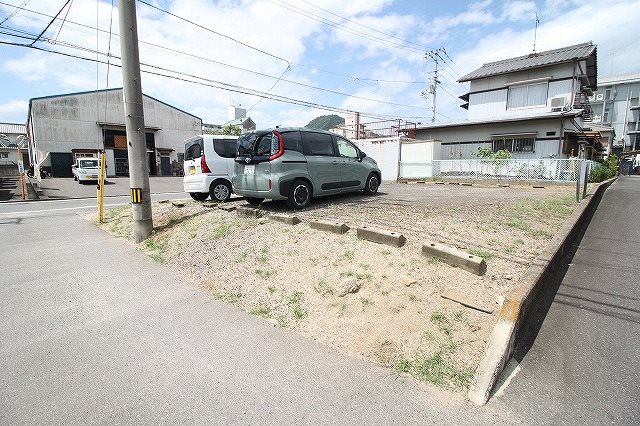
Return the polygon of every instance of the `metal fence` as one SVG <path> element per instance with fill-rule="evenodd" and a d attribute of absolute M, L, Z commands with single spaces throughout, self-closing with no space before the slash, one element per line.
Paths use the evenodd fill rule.
<path fill-rule="evenodd" d="M 560 182 L 575 181 L 580 160 L 576 159 L 461 159 L 457 160 L 435 160 L 431 162 L 400 162 L 400 178 L 451 178 L 508 180 L 517 181 L 556 181 Z"/>

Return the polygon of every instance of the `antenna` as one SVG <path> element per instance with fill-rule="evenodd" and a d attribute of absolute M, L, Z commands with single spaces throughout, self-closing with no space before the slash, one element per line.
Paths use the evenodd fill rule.
<path fill-rule="evenodd" d="M 536 52 L 536 47 L 537 31 L 538 25 L 540 21 L 539 20 L 537 12 L 535 12 L 536 19 L 535 20 L 534 40 L 533 45 L 533 49 L 532 54 L 535 54 Z"/>

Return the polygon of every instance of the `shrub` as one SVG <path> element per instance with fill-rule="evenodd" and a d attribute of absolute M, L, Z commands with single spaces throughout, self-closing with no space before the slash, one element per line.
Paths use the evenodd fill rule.
<path fill-rule="evenodd" d="M 601 182 L 608 179 L 613 178 L 617 174 L 618 170 L 618 159 L 616 155 L 610 154 L 606 160 L 602 161 L 591 170 L 589 176 L 589 182 Z"/>

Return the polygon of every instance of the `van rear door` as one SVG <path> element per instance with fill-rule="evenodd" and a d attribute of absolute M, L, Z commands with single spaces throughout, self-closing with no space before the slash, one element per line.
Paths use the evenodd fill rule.
<path fill-rule="evenodd" d="M 204 152 L 204 140 L 200 137 L 196 137 L 190 139 L 185 142 L 185 149 L 184 172 L 184 176 L 194 175 L 202 173 L 201 164 L 200 158 L 201 158 Z"/>
<path fill-rule="evenodd" d="M 251 132 L 240 136 L 237 141 L 238 154 L 235 160 L 235 168 L 234 166 L 235 177 L 234 181 L 238 188 L 255 191 L 267 191 L 271 189 L 271 166 L 269 158 L 271 150 L 272 137 L 277 137 L 271 132 Z"/>

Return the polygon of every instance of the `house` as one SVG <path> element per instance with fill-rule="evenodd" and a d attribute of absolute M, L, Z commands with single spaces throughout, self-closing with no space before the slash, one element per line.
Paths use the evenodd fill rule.
<path fill-rule="evenodd" d="M 21 150 L 22 159 L 25 169 L 29 167 L 28 147 L 26 135 L 26 126 L 23 124 L 9 123 L 0 123 L 0 176 L 14 175 L 18 174 L 18 164 L 19 158 L 18 151 Z"/>
<path fill-rule="evenodd" d="M 107 176 L 128 176 L 128 158 L 123 93 L 121 88 L 111 89 L 47 96 L 30 99 L 27 123 L 27 132 L 29 139 L 29 150 L 31 162 L 37 164 L 57 177 L 71 177 L 71 167 L 76 157 L 95 156 L 103 148 L 106 153 Z M 172 165 L 184 161 L 184 140 L 201 133 L 202 119 L 147 95 L 143 95 L 146 140 L 150 174 L 159 176 L 172 175 L 174 171 Z"/>
<path fill-rule="evenodd" d="M 461 106 L 468 110 L 468 118 L 457 122 L 437 123 L 419 126 L 416 130 L 416 139 L 440 141 L 440 160 L 472 158 L 480 147 L 487 147 L 495 151 L 506 149 L 515 159 L 567 158 L 581 155 L 589 159 L 596 157 L 603 148 L 601 142 L 601 129 L 591 129 L 592 111 L 588 99 L 597 89 L 597 46 L 589 42 L 576 45 L 488 63 L 460 78 L 459 82 L 469 82 L 469 92 L 459 98 L 466 102 Z"/>
<path fill-rule="evenodd" d="M 223 128 L 229 125 L 234 125 L 240 128 L 242 133 L 249 131 L 256 130 L 256 123 L 249 117 L 247 117 L 247 111 L 239 106 L 235 106 L 231 105 L 228 109 L 229 115 L 229 120 L 222 125 Z"/>
<path fill-rule="evenodd" d="M 592 122 L 611 127 L 615 130 L 615 137 L 611 145 L 611 152 L 618 154 L 627 151 L 640 149 L 640 104 L 639 100 L 640 92 L 640 73 L 604 77 L 599 80 L 599 87 L 589 99 L 593 110 L 593 118 Z"/>

